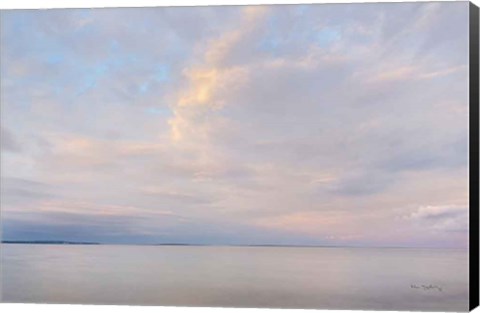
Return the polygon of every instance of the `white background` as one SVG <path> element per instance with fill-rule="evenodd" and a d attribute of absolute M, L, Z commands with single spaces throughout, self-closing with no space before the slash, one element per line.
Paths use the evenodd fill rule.
<path fill-rule="evenodd" d="M 368 0 L 364 1 L 358 0 L 343 1 L 339 0 L 320 1 L 318 0 L 296 1 L 292 0 L 233 0 L 229 1 L 207 0 L 124 0 L 66 0 L 62 1 L 54 0 L 8 0 L 0 3 L 0 9 L 63 8 L 100 7 L 129 7 L 152 6 L 166 6 L 219 5 L 235 4 L 239 5 L 252 4 L 282 4 L 305 3 L 345 3 L 380 2 Z M 82 312 L 105 313 L 111 312 L 120 313 L 163 313 L 167 312 L 178 313 L 291 313 L 306 313 L 310 312 L 329 313 L 333 311 L 325 310 L 303 310 L 281 309 L 250 309 L 228 308 L 195 308 L 173 307 L 149 307 L 127 306 L 104 306 L 82 305 L 56 305 L 34 304 L 0 304 L 0 312 L 5 313 L 28 312 L 47 313 L 78 313 Z M 473 0 L 472 2 L 480 7 L 480 0 Z M 354 313 L 358 311 L 334 311 L 337 312 Z M 381 2 L 400 2 L 393 0 L 384 0 Z M 372 313 L 376 311 L 362 311 L 366 313 Z M 480 313 L 480 309 L 477 309 L 473 312 Z"/>

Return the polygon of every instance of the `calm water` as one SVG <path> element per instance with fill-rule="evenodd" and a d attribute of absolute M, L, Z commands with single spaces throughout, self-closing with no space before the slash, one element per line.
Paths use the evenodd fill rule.
<path fill-rule="evenodd" d="M 422 310 L 467 311 L 468 297 L 468 252 L 460 250 L 379 249 L 343 248 L 211 247 L 166 246 L 129 246 L 17 245 L 7 244 L 2 246 L 2 264 L 3 302 L 123 304 L 198 306 L 254 307 L 362 309 L 381 310 Z"/>

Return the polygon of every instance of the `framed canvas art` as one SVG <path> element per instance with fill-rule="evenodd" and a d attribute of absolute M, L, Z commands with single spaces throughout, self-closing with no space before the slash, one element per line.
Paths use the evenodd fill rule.
<path fill-rule="evenodd" d="M 478 306 L 479 221 L 479 179 L 478 7 L 468 1 L 424 2 L 217 6 L 1 10 L 0 21 L 1 181 L 1 301 L 8 303 L 92 304 L 415 311 L 468 311 Z"/>

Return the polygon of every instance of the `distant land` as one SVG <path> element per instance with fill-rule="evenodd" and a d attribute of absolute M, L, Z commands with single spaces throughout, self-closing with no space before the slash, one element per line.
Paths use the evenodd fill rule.
<path fill-rule="evenodd" d="M 71 245 L 100 245 L 103 243 L 93 242 L 81 242 L 73 241 L 51 240 L 2 240 L 1 243 L 12 244 L 55 244 L 62 245 L 60 244 Z M 276 247 L 274 246 L 283 247 L 293 246 L 291 247 L 299 246 L 303 245 L 293 245 L 271 244 L 228 244 L 224 245 L 206 244 L 184 243 L 148 243 L 146 244 L 135 244 L 138 245 L 161 246 L 249 246 L 270 247 L 268 246 Z"/>
<path fill-rule="evenodd" d="M 255 247 L 323 247 L 325 246 L 305 245 L 300 245 L 278 244 L 225 244 L 221 245 L 215 244 L 206 244 L 184 243 L 152 243 L 148 244 L 136 244 L 136 245 L 159 246 L 232 246 Z M 1 243 L 10 244 L 39 244 L 72 245 L 101 245 L 105 243 L 93 242 L 81 242 L 73 241 L 51 240 L 2 240 Z"/>
<path fill-rule="evenodd" d="M 52 241 L 46 240 L 26 241 L 22 241 L 6 240 L 2 240 L 2 243 L 11 244 L 51 244 L 80 245 L 97 245 L 101 243 L 91 242 L 81 242 L 61 241 Z"/>

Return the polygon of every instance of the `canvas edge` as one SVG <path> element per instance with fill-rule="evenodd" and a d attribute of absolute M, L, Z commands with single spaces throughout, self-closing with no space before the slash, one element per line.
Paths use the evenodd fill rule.
<path fill-rule="evenodd" d="M 469 146 L 470 144 L 469 171 L 470 190 L 469 194 L 470 200 L 469 255 L 470 259 L 469 266 L 470 279 L 469 308 L 471 310 L 475 309 L 479 304 L 479 207 L 479 8 L 470 1 L 469 8 L 469 125 Z"/>

